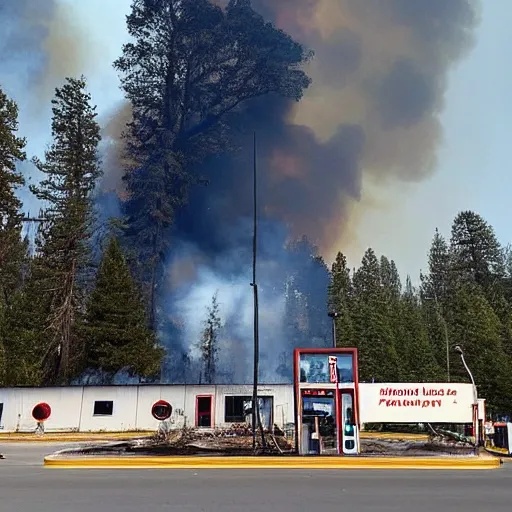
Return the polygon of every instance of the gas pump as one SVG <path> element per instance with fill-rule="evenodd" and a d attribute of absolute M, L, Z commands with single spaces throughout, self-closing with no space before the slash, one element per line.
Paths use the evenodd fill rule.
<path fill-rule="evenodd" d="M 358 404 L 357 350 L 350 348 L 333 348 L 331 349 L 296 349 L 294 370 L 295 378 L 296 422 L 296 447 L 299 454 L 306 455 L 357 455 L 360 451 L 360 445 L 358 423 Z"/>
<path fill-rule="evenodd" d="M 354 411 L 354 402 L 352 392 L 345 392 L 341 391 L 341 422 L 340 426 L 341 442 L 341 452 L 346 455 L 356 455 L 359 451 L 359 433 Z"/>

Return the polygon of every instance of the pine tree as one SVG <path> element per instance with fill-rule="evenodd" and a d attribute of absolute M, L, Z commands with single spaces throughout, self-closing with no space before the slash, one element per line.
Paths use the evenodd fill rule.
<path fill-rule="evenodd" d="M 81 279 L 87 266 L 90 252 L 88 244 L 93 221 L 91 195 L 100 174 L 98 155 L 98 146 L 100 139 L 100 130 L 96 118 L 95 108 L 90 104 L 91 98 L 87 92 L 85 77 L 79 79 L 69 78 L 61 88 L 56 89 L 55 97 L 52 101 L 53 107 L 52 129 L 53 143 L 45 155 L 45 162 L 34 158 L 34 164 L 47 177 L 37 186 L 31 186 L 31 191 L 48 206 L 43 214 L 45 222 L 41 225 L 37 239 L 38 265 L 34 270 L 34 278 L 40 280 L 41 292 L 48 297 L 48 313 L 45 327 L 48 343 L 49 365 L 46 369 L 47 383 L 67 383 L 72 376 L 82 354 L 82 349 L 76 330 L 77 317 L 83 307 L 82 286 Z"/>
<path fill-rule="evenodd" d="M 452 358 L 451 353 L 453 343 L 451 342 L 448 329 L 448 318 L 441 303 L 430 297 L 421 295 L 421 313 L 423 321 L 429 341 L 431 347 L 438 366 L 441 370 L 443 379 L 452 380 L 449 374 L 449 364 Z M 451 302 L 448 302 L 445 298 L 445 309 L 451 306 Z"/>
<path fill-rule="evenodd" d="M 402 380 L 413 382 L 428 382 L 437 381 L 442 375 L 433 350 L 423 318 L 419 298 L 413 287 L 408 275 L 404 293 L 400 299 L 399 308 L 399 323 L 396 337 L 400 360 L 401 360 Z"/>
<path fill-rule="evenodd" d="M 454 291 L 457 285 L 457 275 L 454 269 L 452 255 L 447 242 L 436 227 L 428 256 L 429 271 L 427 275 L 420 274 L 421 284 L 420 294 L 422 315 L 433 352 L 439 367 L 443 369 L 444 379 L 450 379 L 449 370 L 449 362 L 450 356 L 447 352 L 447 344 L 450 345 L 446 313 L 450 307 Z"/>
<path fill-rule="evenodd" d="M 502 411 L 510 410 L 512 403 L 512 391 L 510 375 L 510 362 L 505 355 L 501 340 L 502 326 L 498 317 L 494 312 L 481 288 L 473 283 L 469 283 L 459 287 L 455 296 L 449 324 L 451 339 L 463 349 L 467 363 L 471 370 L 478 388 L 479 396 L 486 398 L 491 409 L 496 408 Z M 457 356 L 454 360 L 452 372 L 457 380 L 468 381 L 468 375 Z"/>
<path fill-rule="evenodd" d="M 7 304 L 19 285 L 20 272 L 26 252 L 26 248 L 22 238 L 22 204 L 16 195 L 16 190 L 25 184 L 23 176 L 17 171 L 16 166 L 19 161 L 25 160 L 26 156 L 24 150 L 26 143 L 25 139 L 17 137 L 18 125 L 18 108 L 15 102 L 9 99 L 0 87 L 0 309 Z"/>
<path fill-rule="evenodd" d="M 447 300 L 450 289 L 453 284 L 452 267 L 450 249 L 444 237 L 440 234 L 437 228 L 436 229 L 428 255 L 429 272 L 427 276 L 422 276 L 422 296 L 435 300 L 441 305 Z"/>
<path fill-rule="evenodd" d="M 373 250 L 369 248 L 364 254 L 360 268 L 355 272 L 353 280 L 354 290 L 354 308 L 353 313 L 355 334 L 359 351 L 360 370 L 362 381 L 393 382 L 399 380 L 401 371 L 398 363 L 398 359 L 391 326 L 387 313 L 388 305 L 381 281 L 381 272 L 379 262 Z"/>
<path fill-rule="evenodd" d="M 22 204 L 16 195 L 16 190 L 24 185 L 24 177 L 17 171 L 16 166 L 19 161 L 25 160 L 26 156 L 24 150 L 26 143 L 24 139 L 17 136 L 18 126 L 18 106 L 0 89 L 0 385 L 5 382 L 9 357 L 6 353 L 6 338 L 7 334 L 5 322 L 12 314 L 11 310 L 13 297 L 20 286 L 23 265 L 26 252 L 26 245 L 21 236 L 22 232 Z"/>
<path fill-rule="evenodd" d="M 30 262 L 26 278 L 23 286 L 13 297 L 9 312 L 4 319 L 6 359 L 5 384 L 11 386 L 38 386 L 48 383 L 47 369 L 53 365 L 52 345 L 48 340 L 47 317 L 51 304 L 51 295 L 43 292 L 41 285 L 43 281 L 38 273 L 42 267 L 41 256 L 36 256 Z"/>
<path fill-rule="evenodd" d="M 201 357 L 203 366 L 204 384 L 215 384 L 216 374 L 216 368 L 218 349 L 218 338 L 219 332 L 222 326 L 221 320 L 219 314 L 219 307 L 217 299 L 217 293 L 215 293 L 212 298 L 211 306 L 207 308 L 208 315 L 205 323 L 205 327 L 202 333 L 200 344 Z"/>
<path fill-rule="evenodd" d="M 381 255 L 380 264 L 381 283 L 383 291 L 389 300 L 397 300 L 400 298 L 402 285 L 396 264 L 392 259 L 391 261 L 386 257 Z"/>
<path fill-rule="evenodd" d="M 128 32 L 134 41 L 123 45 L 123 55 L 113 64 L 121 76 L 122 87 L 133 108 L 133 120 L 127 131 L 127 157 L 133 164 L 125 179 L 130 198 L 125 205 L 127 238 L 138 257 L 140 278 L 146 286 L 151 326 L 155 328 L 157 294 L 163 275 L 163 264 L 168 248 L 169 231 L 177 210 L 185 203 L 189 185 L 199 180 L 191 174 L 191 166 L 229 147 L 226 117 L 236 112 L 245 101 L 272 93 L 298 100 L 310 81 L 299 67 L 309 56 L 302 46 L 264 20 L 255 12 L 248 1 L 230 0 L 225 10 L 206 0 L 134 0 L 127 21 Z"/>
<path fill-rule="evenodd" d="M 339 347 L 351 347 L 355 346 L 354 329 L 351 312 L 353 300 L 353 294 L 351 278 L 346 258 L 343 253 L 339 252 L 332 266 L 331 273 L 331 281 L 329 287 L 329 296 L 328 300 L 330 313 L 335 315 L 334 319 L 336 331 L 336 345 Z"/>
<path fill-rule="evenodd" d="M 85 316 L 81 331 L 85 341 L 85 355 L 84 370 L 101 373 L 107 382 L 111 382 L 116 374 L 123 371 L 143 379 L 151 379 L 158 375 L 164 351 L 157 346 L 154 334 L 148 329 L 145 308 L 117 238 L 112 238 L 104 254 L 97 274 L 95 287 L 89 299 Z"/>
<path fill-rule="evenodd" d="M 457 273 L 459 280 L 466 282 L 473 282 L 485 289 L 488 294 L 493 292 L 505 275 L 505 264 L 503 250 L 497 239 L 493 228 L 479 215 L 471 211 L 464 211 L 457 215 L 452 225 L 451 250 L 453 257 L 453 269 Z"/>

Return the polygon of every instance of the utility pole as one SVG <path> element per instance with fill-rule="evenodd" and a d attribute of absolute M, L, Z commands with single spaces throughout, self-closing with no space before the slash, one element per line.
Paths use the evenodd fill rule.
<path fill-rule="evenodd" d="M 263 449 L 266 445 L 264 431 L 261 422 L 258 399 L 259 356 L 259 317 L 258 288 L 256 280 L 257 250 L 257 175 L 256 140 L 256 132 L 254 132 L 253 147 L 253 268 L 252 283 L 254 298 L 254 346 L 253 385 L 252 408 L 252 423 L 253 451 L 256 452 L 256 430 L 259 425 Z"/>
<path fill-rule="evenodd" d="M 333 348 L 336 348 L 337 346 L 336 324 L 336 318 L 340 317 L 340 313 L 336 312 L 329 312 L 328 315 L 332 320 L 332 332 Z"/>

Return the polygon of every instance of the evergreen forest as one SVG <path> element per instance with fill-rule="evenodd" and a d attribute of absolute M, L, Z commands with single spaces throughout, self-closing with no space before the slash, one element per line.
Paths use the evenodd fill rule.
<path fill-rule="evenodd" d="M 311 81 L 304 67 L 314 57 L 313 52 L 267 21 L 246 0 L 232 0 L 222 9 L 208 0 L 134 1 L 126 21 L 130 38 L 113 64 L 132 115 L 123 132 L 123 194 L 107 194 L 101 189 L 102 176 L 112 171 L 103 162 L 100 122 L 84 76 L 65 78 L 53 95 L 49 142 L 44 154 L 33 157 L 26 154 L 27 142 L 19 130 L 18 104 L 3 90 L 0 82 L 0 386 L 47 386 L 90 382 L 113 383 L 121 375 L 136 382 L 218 382 L 244 379 L 230 372 L 240 358 L 252 365 L 252 353 L 238 353 L 233 339 L 240 336 L 240 314 L 228 320 L 221 316 L 225 299 L 217 290 L 209 294 L 210 307 L 195 312 L 201 327 L 193 340 L 180 323 L 180 310 L 168 307 L 175 288 L 169 284 L 170 266 L 175 279 L 188 273 L 172 259 L 192 240 L 222 268 L 224 275 L 241 274 L 251 304 L 250 261 L 241 261 L 239 246 L 250 255 L 252 241 L 251 207 L 252 174 L 236 172 L 237 155 L 261 125 L 261 112 L 285 118 L 293 104 L 300 102 Z M 292 236 L 269 212 L 261 213 L 261 308 L 266 302 L 284 304 L 279 323 L 281 343 L 268 342 L 275 334 L 262 334 L 265 349 L 260 365 L 276 381 L 290 381 L 291 350 L 295 347 L 332 346 L 330 312 L 334 318 L 338 347 L 358 347 L 361 382 L 469 382 L 456 347 L 460 346 L 477 382 L 479 396 L 487 398 L 489 409 L 498 415 L 512 412 L 512 251 L 499 242 L 492 226 L 475 211 L 462 211 L 453 219 L 451 233 L 435 232 L 428 253 L 428 269 L 418 269 L 419 286 L 413 286 L 411 278 L 402 279 L 391 255 L 379 255 L 369 247 L 357 268 L 350 267 L 341 249 L 330 268 L 319 254 L 315 240 Z M 228 199 L 211 200 L 219 190 L 227 190 L 245 220 L 235 227 L 224 209 Z M 27 217 L 18 191 L 28 187 L 42 209 L 36 217 Z M 43 178 L 30 186 L 19 163 L 29 160 Z M 358 145 L 358 132 L 347 129 L 340 144 Z M 105 216 L 103 205 L 110 200 L 119 204 L 119 215 Z M 252 347 L 252 323 L 246 331 L 248 340 L 234 340 Z M 260 317 L 262 326 L 275 320 L 268 314 Z M 34 237 L 27 236 L 27 224 L 36 226 Z M 215 206 L 219 216 L 207 213 Z"/>

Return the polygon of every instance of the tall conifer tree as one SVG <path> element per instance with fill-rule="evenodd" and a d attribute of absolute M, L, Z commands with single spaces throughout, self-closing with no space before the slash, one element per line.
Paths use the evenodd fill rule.
<path fill-rule="evenodd" d="M 145 309 L 139 292 L 117 239 L 112 238 L 103 256 L 96 279 L 96 285 L 88 301 L 87 310 L 81 331 L 85 342 L 85 357 L 84 370 L 102 375 L 104 382 L 111 383 L 115 375 L 122 371 L 142 379 L 154 379 L 159 375 L 163 352 L 157 345 L 155 335 L 148 329 Z"/>
<path fill-rule="evenodd" d="M 83 284 L 81 280 L 87 267 L 90 253 L 89 241 L 93 222 L 92 194 L 101 173 L 98 155 L 98 145 L 100 141 L 100 129 L 96 119 L 96 107 L 91 104 L 91 97 L 87 91 L 85 77 L 77 78 L 68 78 L 63 86 L 57 89 L 53 101 L 52 133 L 53 141 L 51 147 L 45 152 L 45 160 L 34 159 L 35 166 L 46 176 L 39 185 L 31 187 L 32 192 L 47 206 L 43 213 L 44 220 L 37 236 L 37 258 L 32 277 L 40 283 L 40 289 L 46 300 L 47 320 L 44 327 L 47 341 L 45 374 L 47 382 L 63 384 L 68 382 L 79 366 L 79 361 L 83 354 L 83 347 L 77 333 L 76 323 L 83 306 Z"/>
<path fill-rule="evenodd" d="M 22 238 L 22 204 L 16 195 L 16 190 L 24 185 L 24 178 L 17 170 L 16 166 L 19 161 L 25 160 L 26 156 L 24 150 L 26 144 L 25 139 L 18 137 L 18 106 L 0 89 L 0 385 L 5 382 L 5 370 L 9 363 L 5 345 L 6 328 L 4 320 L 11 314 L 12 298 L 19 286 L 22 267 L 27 248 Z"/>

